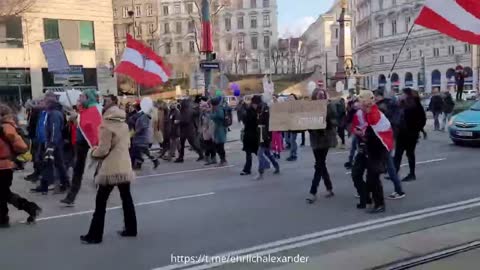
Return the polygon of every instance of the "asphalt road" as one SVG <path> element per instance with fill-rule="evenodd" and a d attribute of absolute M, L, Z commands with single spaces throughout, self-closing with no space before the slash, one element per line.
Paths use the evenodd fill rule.
<path fill-rule="evenodd" d="M 387 201 L 387 213 L 373 216 L 356 209 L 355 193 L 351 179 L 343 167 L 347 154 L 346 150 L 333 149 L 328 158 L 328 165 L 334 185 L 335 197 L 331 199 L 320 198 L 315 205 L 306 205 L 305 200 L 313 173 L 313 156 L 309 147 L 301 148 L 299 161 L 293 163 L 281 162 L 282 172 L 278 177 L 267 173 L 263 181 L 255 181 L 250 177 L 240 177 L 243 154 L 239 143 L 228 144 L 227 151 L 230 166 L 225 168 L 206 168 L 194 161 L 194 155 L 182 165 L 162 163 L 157 170 L 145 169 L 133 187 L 133 194 L 137 209 L 139 236 L 135 239 L 120 239 L 115 232 L 122 228 L 122 215 L 118 193 L 114 193 L 108 205 L 113 208 L 107 214 L 103 244 L 92 246 L 80 245 L 79 236 L 87 231 L 94 203 L 95 191 L 88 173 L 75 208 L 61 208 L 58 202 L 62 197 L 52 195 L 44 196 L 25 193 L 29 186 L 18 174 L 14 190 L 39 203 L 45 209 L 36 225 L 30 226 L 19 223 L 26 218 L 22 213 L 12 209 L 13 226 L 9 229 L 0 231 L 0 269 L 94 270 L 99 269 L 131 270 L 136 269 L 178 269 L 174 267 L 164 267 L 173 263 L 172 256 L 214 255 L 234 251 L 244 254 L 280 245 L 260 245 L 286 239 L 286 244 L 301 241 L 298 236 L 320 232 L 330 229 L 334 231 L 341 227 L 396 216 L 414 211 L 471 199 L 479 196 L 478 165 L 479 149 L 453 146 L 444 133 L 431 133 L 429 139 L 421 142 L 417 151 L 417 181 L 405 184 L 406 198 L 398 201 Z M 480 215 L 479 209 L 473 208 L 380 228 L 339 237 L 298 247 L 294 246 L 279 251 L 287 255 L 300 254 L 313 257 L 329 250 L 346 248 L 363 242 L 472 216 Z M 224 269 L 263 269 L 277 266 L 270 264 L 229 265 L 223 265 Z M 384 181 L 385 195 L 393 193 L 393 185 L 388 181 Z"/>

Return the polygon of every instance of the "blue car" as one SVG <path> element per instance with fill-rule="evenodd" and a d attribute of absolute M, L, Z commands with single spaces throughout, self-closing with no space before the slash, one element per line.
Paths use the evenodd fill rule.
<path fill-rule="evenodd" d="M 449 134 L 452 141 L 457 145 L 467 143 L 480 143 L 480 101 L 473 104 L 470 109 L 460 113 L 452 117 L 449 122 Z"/>

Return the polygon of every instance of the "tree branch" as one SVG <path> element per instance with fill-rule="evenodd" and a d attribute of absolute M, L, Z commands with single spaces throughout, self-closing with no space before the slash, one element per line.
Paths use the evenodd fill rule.
<path fill-rule="evenodd" d="M 0 3 L 0 17 L 7 16 L 16 16 L 27 11 L 28 9 L 32 7 L 35 2 L 35 0 L 1 0 Z"/>

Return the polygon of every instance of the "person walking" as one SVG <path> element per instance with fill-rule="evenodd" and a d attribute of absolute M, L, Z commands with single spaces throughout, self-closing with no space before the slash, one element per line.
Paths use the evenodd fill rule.
<path fill-rule="evenodd" d="M 310 190 L 310 195 L 306 199 L 308 203 L 313 204 L 317 199 L 317 193 L 319 184 L 322 178 L 323 178 L 327 193 L 325 197 L 329 198 L 334 196 L 333 187 L 327 167 L 326 163 L 326 159 L 330 148 L 336 147 L 338 142 L 336 136 L 337 123 L 338 118 L 336 114 L 336 109 L 334 104 L 329 102 L 327 106 L 326 125 L 326 129 L 320 130 L 309 130 L 310 138 L 310 143 L 315 159 L 315 171 Z M 312 95 L 312 100 L 326 100 L 327 96 L 324 90 L 316 89 Z"/>
<path fill-rule="evenodd" d="M 430 101 L 428 110 L 432 112 L 433 113 L 434 121 L 434 130 L 436 131 L 440 131 L 440 119 L 439 121 L 440 116 L 443 112 L 444 105 L 444 101 L 438 89 L 435 89 L 432 96 Z"/>
<path fill-rule="evenodd" d="M 126 123 L 126 113 L 117 107 L 118 99 L 114 96 L 109 96 L 105 98 L 105 108 L 103 116 L 103 122 L 100 128 L 100 142 L 98 147 L 94 147 L 91 154 L 93 159 L 99 160 L 95 181 L 98 186 L 94 212 L 88 233 L 80 237 L 83 244 L 97 244 L 102 242 L 103 238 L 105 218 L 107 202 L 112 191 L 116 187 L 118 188 L 122 202 L 125 226 L 124 229 L 118 232 L 121 237 L 137 237 L 137 225 L 135 209 L 130 189 L 130 183 L 134 180 L 135 176 L 131 164 L 129 152 L 130 139 L 129 134 L 129 129 Z"/>
<path fill-rule="evenodd" d="M 275 168 L 274 174 L 280 174 L 280 166 L 271 153 L 270 149 L 271 139 L 271 133 L 269 130 L 269 120 L 270 116 L 269 109 L 268 105 L 262 101 L 262 96 L 257 95 L 252 98 L 252 108 L 257 112 L 258 130 L 258 135 L 257 140 L 259 143 L 259 147 L 257 155 L 259 164 L 258 167 L 258 174 L 255 178 L 255 180 L 259 180 L 263 179 L 263 176 L 266 169 L 270 168 L 269 160 Z"/>
<path fill-rule="evenodd" d="M 289 144 L 290 154 L 288 158 L 285 160 L 292 162 L 297 160 L 298 156 L 298 148 L 297 139 L 298 131 L 289 131 L 288 140 Z M 298 100 L 298 98 L 295 94 L 291 94 L 289 97 L 287 102 L 292 102 Z"/>
<path fill-rule="evenodd" d="M 241 173 L 242 176 L 251 175 L 252 169 L 252 156 L 257 154 L 259 146 L 258 135 L 258 124 L 257 113 L 255 109 L 249 104 L 245 103 L 245 111 L 243 114 L 242 120 L 244 125 L 244 128 L 242 134 L 243 149 L 242 149 L 245 153 L 246 157 L 245 164 Z"/>
<path fill-rule="evenodd" d="M 385 173 L 388 154 L 393 148 L 394 139 L 393 138 L 393 131 L 387 118 L 379 109 L 375 102 L 374 94 L 370 91 L 364 90 L 360 92 L 359 99 L 361 104 L 361 108 L 355 116 L 353 127 L 354 133 L 360 138 L 359 149 L 354 162 L 352 170 L 352 179 L 360 197 L 360 202 L 357 206 L 358 209 L 365 209 L 373 198 L 374 207 L 369 212 L 373 214 L 380 213 L 385 211 L 385 204 L 383 192 L 383 187 L 380 179 L 380 175 Z M 367 172 L 365 184 L 363 177 L 365 171 Z"/>
<path fill-rule="evenodd" d="M 196 117 L 192 102 L 189 98 L 181 101 L 180 106 L 180 120 L 179 124 L 180 130 L 180 137 L 179 156 L 175 162 L 176 163 L 184 163 L 184 156 L 185 144 L 187 140 L 189 144 L 199 156 L 197 161 L 202 161 L 204 158 L 203 153 L 201 150 L 195 135 L 198 133 L 195 130 L 195 123 Z"/>
<path fill-rule="evenodd" d="M 11 187 L 13 180 L 14 170 L 16 166 L 12 160 L 14 159 L 16 155 L 26 153 L 28 150 L 28 146 L 17 132 L 17 128 L 12 110 L 4 104 L 0 104 L 0 228 L 6 228 L 10 227 L 8 212 L 9 214 L 8 204 L 14 205 L 17 209 L 25 211 L 29 216 L 27 219 L 27 223 L 34 223 L 42 209 L 36 204 L 25 199 L 11 191 Z"/>
<path fill-rule="evenodd" d="M 65 198 L 59 202 L 66 206 L 73 206 L 77 195 L 80 189 L 85 169 L 86 161 L 88 153 L 91 147 L 97 146 L 99 141 L 98 132 L 102 120 L 101 111 L 98 109 L 97 94 L 95 90 L 86 90 L 80 95 L 78 107 L 79 114 L 74 113 L 73 111 L 68 120 L 77 122 L 76 139 L 75 146 L 76 158 L 73 173 L 72 183 L 69 191 Z"/>
<path fill-rule="evenodd" d="M 443 116 L 442 123 L 440 131 L 445 131 L 447 123 L 450 119 L 453 113 L 453 111 L 455 107 L 455 103 L 451 94 L 448 91 L 444 93 L 443 101 L 444 99 Z"/>
<path fill-rule="evenodd" d="M 168 161 L 171 161 L 174 157 L 175 159 L 176 152 L 178 148 L 180 135 L 180 125 L 179 127 L 180 119 L 180 115 L 179 104 L 175 103 L 171 103 L 168 118 L 168 136 L 170 141 L 169 144 L 169 148 L 170 146 L 168 157 L 164 158 Z"/>
<path fill-rule="evenodd" d="M 344 149 L 346 148 L 345 140 L 346 134 L 345 135 L 346 125 L 346 106 L 345 101 L 343 98 L 339 98 L 341 99 L 336 103 L 336 108 L 337 124 L 337 133 L 340 138 L 341 142 L 341 148 Z"/>
<path fill-rule="evenodd" d="M 399 172 L 402 159 L 405 152 L 407 156 L 410 172 L 402 181 L 407 182 L 416 180 L 415 168 L 416 164 L 415 151 L 418 141 L 420 132 L 422 131 L 426 123 L 426 115 L 418 97 L 414 95 L 413 90 L 409 88 L 402 89 L 404 93 L 400 103 L 400 111 L 401 115 L 398 135 L 396 139 L 396 143 L 394 160 L 397 173 Z"/>
<path fill-rule="evenodd" d="M 204 100 L 200 102 L 200 121 L 201 139 L 202 149 L 204 150 L 204 154 L 206 161 L 205 166 L 214 165 L 212 164 L 217 164 L 215 146 L 213 139 L 214 135 L 215 124 L 210 118 L 211 111 L 212 109 L 210 105 L 207 101 Z"/>
<path fill-rule="evenodd" d="M 225 145 L 227 137 L 227 128 L 225 125 L 225 110 L 222 103 L 222 97 L 216 97 L 211 100 L 212 112 L 209 119 L 213 120 L 215 126 L 214 129 L 214 134 L 213 139 L 215 146 L 215 150 L 217 154 L 218 154 L 220 158 L 220 162 L 219 167 L 222 167 L 228 165 L 227 163 L 225 149 Z"/>

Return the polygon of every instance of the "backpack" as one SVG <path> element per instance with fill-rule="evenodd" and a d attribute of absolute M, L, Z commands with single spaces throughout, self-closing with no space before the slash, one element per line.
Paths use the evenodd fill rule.
<path fill-rule="evenodd" d="M 233 116 L 232 109 L 228 106 L 226 106 L 223 108 L 224 112 L 224 126 L 226 127 L 230 127 L 233 123 Z"/>

